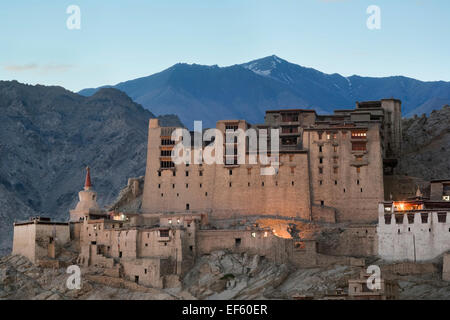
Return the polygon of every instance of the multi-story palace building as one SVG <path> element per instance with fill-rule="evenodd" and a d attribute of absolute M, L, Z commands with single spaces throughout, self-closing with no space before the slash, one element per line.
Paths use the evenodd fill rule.
<path fill-rule="evenodd" d="M 294 109 L 267 111 L 264 124 L 253 125 L 243 120 L 218 120 L 216 127 L 224 136 L 227 130 L 244 130 L 279 129 L 279 151 L 277 159 L 279 165 L 272 175 L 263 175 L 261 169 L 269 165 L 260 163 L 251 164 L 249 159 L 251 155 L 247 139 L 245 143 L 245 164 L 233 161 L 211 164 L 190 162 L 175 165 L 171 156 L 176 141 L 172 140 L 173 127 L 161 127 L 156 119 L 151 119 L 149 125 L 147 164 L 141 213 L 199 212 L 207 213 L 211 219 L 227 219 L 240 216 L 259 215 L 294 217 L 306 220 L 336 222 L 346 221 L 359 222 L 376 222 L 378 203 L 384 200 L 384 175 L 392 174 L 401 150 L 401 101 L 394 99 L 384 99 L 380 101 L 357 102 L 354 110 L 336 110 L 332 115 L 320 115 L 309 109 Z M 223 135 L 222 139 L 203 141 L 199 148 L 203 151 L 209 146 L 218 142 L 229 143 Z M 237 152 L 230 154 L 225 151 L 224 158 L 235 157 Z M 192 137 L 200 132 L 190 132 Z M 269 133 L 269 147 L 271 137 Z"/>

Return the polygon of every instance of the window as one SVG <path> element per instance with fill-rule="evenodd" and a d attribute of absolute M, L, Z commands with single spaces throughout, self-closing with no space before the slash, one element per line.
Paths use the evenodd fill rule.
<path fill-rule="evenodd" d="M 319 159 L 319 163 L 322 164 L 323 163 L 323 159 L 321 156 Z"/>
<path fill-rule="evenodd" d="M 189 175 L 189 171 L 186 171 L 185 174 L 187 178 Z"/>
<path fill-rule="evenodd" d="M 174 168 L 175 165 L 174 164 L 172 161 L 160 161 L 160 167 L 163 168 Z"/>
<path fill-rule="evenodd" d="M 319 151 L 321 154 L 322 150 L 322 146 L 319 146 Z"/>
<path fill-rule="evenodd" d="M 161 188 L 161 184 L 158 184 L 158 188 Z"/>
<path fill-rule="evenodd" d="M 161 176 L 161 171 L 158 171 L 158 176 Z"/>
<path fill-rule="evenodd" d="M 176 172 L 174 170 L 173 172 L 173 176 L 176 176 Z"/>
<path fill-rule="evenodd" d="M 252 232 L 251 235 L 253 238 L 256 238 L 256 232 Z"/>
<path fill-rule="evenodd" d="M 229 173 L 230 177 L 232 174 L 232 170 L 230 168 Z"/>
<path fill-rule="evenodd" d="M 241 243 L 241 238 L 235 238 L 235 246 L 239 246 Z"/>
<path fill-rule="evenodd" d="M 333 173 L 336 174 L 338 173 L 338 168 L 336 167 L 333 168 Z"/>
<path fill-rule="evenodd" d="M 446 221 L 447 213 L 445 212 L 438 212 L 438 222 L 441 223 L 446 223 Z"/>
<path fill-rule="evenodd" d="M 281 133 L 297 133 L 298 131 L 298 127 L 294 126 L 285 126 L 287 127 L 282 127 L 282 129 Z"/>
<path fill-rule="evenodd" d="M 317 168 L 319 169 L 319 174 L 322 174 L 323 172 L 323 168 L 319 167 L 321 168 Z"/>
<path fill-rule="evenodd" d="M 360 180 L 358 179 L 357 181 L 357 185 L 359 185 L 360 184 Z"/>
<path fill-rule="evenodd" d="M 327 139 L 328 140 L 332 139 L 331 138 L 330 134 L 328 134 L 326 135 Z"/>
<path fill-rule="evenodd" d="M 385 214 L 384 216 L 385 220 L 385 224 L 391 224 L 391 220 L 392 216 L 391 214 Z"/>
<path fill-rule="evenodd" d="M 360 131 L 352 131 L 351 136 L 352 139 L 365 139 L 367 136 L 367 131 L 363 131 L 359 130 Z"/>
<path fill-rule="evenodd" d="M 159 230 L 160 236 L 161 237 L 169 237 L 169 230 L 167 229 L 163 229 L 165 230 Z"/>
<path fill-rule="evenodd" d="M 229 187 L 232 187 L 232 183 L 230 181 L 229 183 Z"/>
<path fill-rule="evenodd" d="M 208 196 L 208 194 L 209 193 L 205 192 L 205 196 Z"/>
<path fill-rule="evenodd" d="M 333 139 L 337 139 L 337 134 L 335 133 L 333 133 Z"/>
<path fill-rule="evenodd" d="M 250 182 L 248 182 L 248 187 L 250 187 Z"/>
<path fill-rule="evenodd" d="M 202 183 L 201 184 L 200 182 L 199 187 L 202 188 Z"/>
<path fill-rule="evenodd" d="M 359 173 L 360 173 L 360 167 L 356 167 L 356 172 Z"/>
<path fill-rule="evenodd" d="M 251 168 L 247 168 L 247 174 L 250 175 L 251 175 Z"/>
<path fill-rule="evenodd" d="M 162 139 L 161 141 L 161 145 L 174 145 L 175 143 L 176 142 L 170 139 Z"/>
<path fill-rule="evenodd" d="M 189 184 L 187 182 L 185 186 L 186 186 L 187 189 L 189 186 Z"/>
<path fill-rule="evenodd" d="M 322 185 L 323 183 L 323 181 L 321 180 L 319 180 L 319 184 Z"/>
<path fill-rule="evenodd" d="M 161 197 L 163 197 L 163 193 L 161 193 Z"/>
<path fill-rule="evenodd" d="M 175 184 L 172 184 L 172 188 L 174 189 L 175 188 Z"/>
<path fill-rule="evenodd" d="M 190 210 L 190 205 L 188 202 L 186 205 L 186 210 Z"/>
<path fill-rule="evenodd" d="M 282 122 L 297 122 L 298 120 L 298 115 L 299 114 L 290 112 L 291 113 L 282 113 Z"/>
<path fill-rule="evenodd" d="M 337 146 L 333 146 L 334 153 L 335 152 L 339 151 L 338 150 L 338 147 Z"/>
<path fill-rule="evenodd" d="M 291 185 L 294 186 L 294 181 L 291 181 Z"/>
<path fill-rule="evenodd" d="M 320 204 L 323 208 L 324 204 L 324 200 L 321 200 L 320 203 Z"/>
<path fill-rule="evenodd" d="M 262 185 L 263 188 L 264 186 L 264 182 L 263 181 L 261 185 Z"/>
<path fill-rule="evenodd" d="M 421 217 L 422 223 L 428 223 L 428 213 L 421 213 Z"/>
<path fill-rule="evenodd" d="M 366 151 L 366 142 L 357 141 L 353 141 L 352 144 L 352 151 Z"/>
<path fill-rule="evenodd" d="M 337 185 L 337 180 L 336 181 L 335 179 L 334 184 Z"/>
<path fill-rule="evenodd" d="M 199 176 L 203 176 L 203 171 L 199 171 Z"/>

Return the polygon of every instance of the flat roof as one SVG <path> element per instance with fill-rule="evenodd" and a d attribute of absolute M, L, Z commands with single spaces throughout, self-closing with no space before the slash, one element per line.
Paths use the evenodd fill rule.
<path fill-rule="evenodd" d="M 312 112 L 316 113 L 317 112 L 313 109 L 280 109 L 278 110 L 266 110 L 266 113 L 272 113 L 289 112 Z"/>
<path fill-rule="evenodd" d="M 43 221 L 23 221 L 19 222 L 14 222 L 14 226 L 26 225 L 31 224 L 49 225 L 69 225 L 69 222 L 61 222 Z"/>

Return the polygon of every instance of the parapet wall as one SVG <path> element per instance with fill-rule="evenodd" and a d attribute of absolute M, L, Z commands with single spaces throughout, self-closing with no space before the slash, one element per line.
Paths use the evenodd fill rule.
<path fill-rule="evenodd" d="M 377 228 L 378 238 L 378 246 L 379 256 L 388 261 L 424 261 L 433 259 L 449 250 L 450 250 L 450 212 L 440 212 L 438 217 L 438 212 L 425 211 L 423 212 L 409 212 L 383 215 L 385 214 L 379 214 L 379 223 Z"/>

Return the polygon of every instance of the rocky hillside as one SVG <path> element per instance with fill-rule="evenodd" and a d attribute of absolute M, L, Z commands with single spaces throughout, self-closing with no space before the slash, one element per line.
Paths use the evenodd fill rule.
<path fill-rule="evenodd" d="M 425 115 L 408 118 L 403 120 L 403 156 L 400 162 L 399 172 L 410 176 L 419 177 L 426 180 L 437 179 L 450 179 L 450 106 L 446 105 L 442 109 L 432 112 L 428 117 Z"/>
<path fill-rule="evenodd" d="M 34 86 L 25 85 L 14 81 L 0 81 L 0 255 L 9 253 L 12 239 L 12 225 L 15 220 L 23 220 L 34 214 L 38 214 L 60 219 L 67 219 L 69 209 L 74 207 L 78 199 L 77 193 L 83 186 L 86 165 L 90 165 L 94 188 L 98 192 L 100 205 L 111 203 L 116 197 L 119 191 L 127 182 L 128 177 L 144 175 L 145 166 L 148 120 L 155 115 L 134 102 L 122 92 L 115 89 L 104 89 L 87 98 L 58 87 Z M 177 116 L 161 116 L 162 123 L 168 125 L 180 125 Z"/>
<path fill-rule="evenodd" d="M 258 255 L 234 254 L 223 251 L 217 251 L 200 258 L 194 266 L 185 276 L 181 286 L 165 289 L 148 288 L 123 279 L 113 278 L 102 274 L 102 270 L 94 268 L 82 269 L 82 281 L 80 290 L 69 290 L 66 286 L 68 275 L 65 269 L 45 269 L 32 265 L 26 258 L 19 256 L 7 256 L 0 259 L 0 299 L 70 300 L 75 299 L 103 300 L 116 299 L 124 300 L 129 299 L 208 299 L 221 300 L 244 299 L 291 299 L 296 295 L 305 295 L 320 299 L 338 289 L 348 291 L 348 279 L 358 279 L 361 268 L 352 266 L 336 265 L 318 268 L 299 269 L 285 264 L 278 265 Z M 399 281 L 399 299 L 450 299 L 450 287 L 447 282 L 441 280 L 440 268 L 429 266 L 419 273 L 406 274 L 390 271 L 396 265 L 387 265 L 380 261 L 375 261 L 381 266 L 384 277 Z"/>

